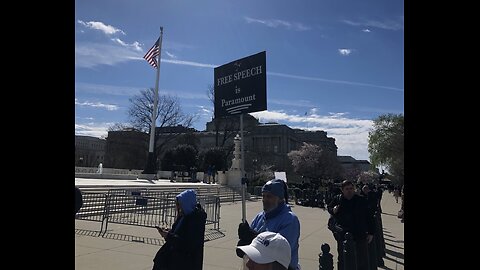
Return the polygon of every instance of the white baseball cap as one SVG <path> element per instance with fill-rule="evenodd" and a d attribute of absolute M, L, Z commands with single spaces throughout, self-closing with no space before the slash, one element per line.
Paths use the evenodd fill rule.
<path fill-rule="evenodd" d="M 276 261 L 285 267 L 288 268 L 291 258 L 291 248 L 289 243 L 283 236 L 278 233 L 270 232 L 266 231 L 257 235 L 250 245 L 244 246 L 238 246 L 237 248 L 242 250 L 250 259 L 259 264 L 265 264 L 270 263 Z"/>

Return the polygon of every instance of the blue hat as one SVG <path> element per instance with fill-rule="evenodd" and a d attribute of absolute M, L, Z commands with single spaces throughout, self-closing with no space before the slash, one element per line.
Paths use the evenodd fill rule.
<path fill-rule="evenodd" d="M 273 194 L 281 199 L 285 199 L 285 190 L 283 180 L 279 179 L 275 179 L 267 182 L 262 188 L 262 193 L 267 192 L 269 192 Z"/>

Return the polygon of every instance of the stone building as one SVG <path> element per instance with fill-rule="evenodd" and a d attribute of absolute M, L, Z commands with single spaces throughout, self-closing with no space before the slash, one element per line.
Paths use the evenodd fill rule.
<path fill-rule="evenodd" d="M 127 169 L 143 169 L 145 168 L 148 151 L 149 135 L 134 129 L 127 129 L 122 131 L 109 131 L 108 134 L 106 148 L 105 162 L 103 166 L 108 168 Z"/>
<path fill-rule="evenodd" d="M 95 167 L 104 162 L 106 144 L 106 140 L 90 136 L 75 135 L 75 166 L 84 167 Z"/>
<path fill-rule="evenodd" d="M 253 116 L 245 114 L 243 119 L 244 129 L 245 169 L 250 177 L 254 169 L 258 169 L 263 165 L 274 165 L 273 169 L 277 171 L 286 171 L 290 178 L 295 177 L 292 166 L 287 154 L 293 150 L 297 150 L 302 146 L 303 142 L 320 145 L 337 155 L 337 148 L 334 138 L 328 137 L 326 131 L 306 131 L 298 129 L 293 129 L 284 124 L 272 123 L 261 123 Z M 207 122 L 205 131 L 198 131 L 194 129 L 179 126 L 175 127 L 157 127 L 156 134 L 157 162 L 159 162 L 165 151 L 183 142 L 187 136 L 199 151 L 217 146 L 223 147 L 230 153 L 226 161 L 231 162 L 233 147 L 233 138 L 240 133 L 239 117 L 227 117 Z M 148 134 L 130 131 L 109 132 L 107 139 L 107 156 L 105 166 L 119 168 L 144 168 L 148 151 Z"/>

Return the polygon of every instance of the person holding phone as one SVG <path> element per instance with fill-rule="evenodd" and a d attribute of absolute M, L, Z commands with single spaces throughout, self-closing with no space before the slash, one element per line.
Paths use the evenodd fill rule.
<path fill-rule="evenodd" d="M 165 240 L 165 244 L 162 246 L 153 259 L 154 263 L 152 270 L 168 270 L 173 269 L 184 270 L 203 270 L 204 233 L 207 214 L 197 201 L 195 190 L 190 189 L 182 192 L 176 196 L 177 217 L 171 229 L 166 229 L 155 226 L 160 234 Z"/>

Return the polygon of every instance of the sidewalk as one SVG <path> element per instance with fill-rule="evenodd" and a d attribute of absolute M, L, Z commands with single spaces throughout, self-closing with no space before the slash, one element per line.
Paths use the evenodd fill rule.
<path fill-rule="evenodd" d="M 87 221 L 75 220 L 75 262 L 77 270 L 130 270 L 134 269 L 143 270 L 150 270 L 153 264 L 152 260 L 163 241 L 155 229 L 142 227 L 113 224 L 109 224 L 109 229 L 104 237 L 99 237 L 94 234 L 100 230 L 100 223 Z M 218 233 L 211 236 L 210 241 L 205 242 L 204 259 L 204 270 L 210 270 L 232 269 L 239 270 L 242 261 L 235 255 L 235 246 L 238 240 L 237 231 L 238 224 L 241 220 L 241 202 L 221 205 L 220 226 L 221 231 L 224 235 Z M 337 258 L 336 243 L 331 232 L 327 228 L 328 212 L 319 208 L 313 208 L 294 205 L 292 208 L 300 220 L 301 228 L 299 255 L 300 264 L 304 270 L 319 269 L 318 256 L 321 244 L 326 243 L 330 245 L 335 264 L 333 269 L 337 269 L 336 262 Z M 382 216 L 387 253 L 387 258 L 383 258 L 386 266 L 378 269 L 393 269 L 397 270 L 404 269 L 403 263 L 404 253 L 404 225 L 396 215 L 401 205 L 396 203 L 392 193 L 384 192 L 382 203 Z M 247 219 L 250 223 L 253 218 L 262 208 L 262 202 L 258 201 L 247 201 L 246 205 Z"/>

